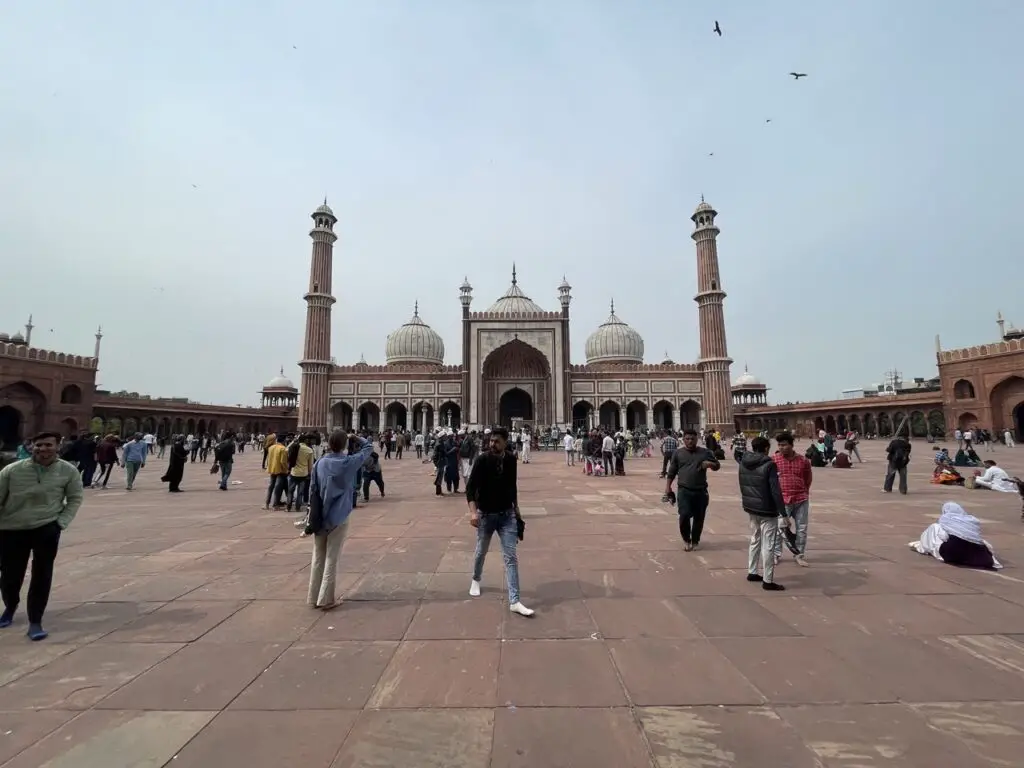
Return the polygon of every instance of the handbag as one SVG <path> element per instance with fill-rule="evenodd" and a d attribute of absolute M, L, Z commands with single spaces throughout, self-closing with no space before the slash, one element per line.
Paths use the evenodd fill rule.
<path fill-rule="evenodd" d="M 521 516 L 518 510 L 516 510 L 517 536 L 519 541 L 523 541 L 525 532 L 526 525 L 525 521 Z"/>

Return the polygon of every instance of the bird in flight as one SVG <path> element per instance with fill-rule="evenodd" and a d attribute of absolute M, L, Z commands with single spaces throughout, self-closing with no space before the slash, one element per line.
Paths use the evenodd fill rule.
<path fill-rule="evenodd" d="M 198 187 L 198 185 L 193 183 L 191 186 L 193 187 L 191 188 L 197 189 Z"/>
<path fill-rule="evenodd" d="M 713 31 L 720 37 L 722 36 L 722 31 L 718 21 L 716 19 Z"/>
<path fill-rule="evenodd" d="M 714 156 L 714 153 L 712 152 L 707 156 L 711 157 Z"/>
<path fill-rule="evenodd" d="M 765 120 L 766 123 L 770 123 L 773 121 L 770 118 Z"/>
<path fill-rule="evenodd" d="M 806 73 L 791 72 L 789 73 L 794 79 L 799 80 L 800 78 L 807 77 Z"/>

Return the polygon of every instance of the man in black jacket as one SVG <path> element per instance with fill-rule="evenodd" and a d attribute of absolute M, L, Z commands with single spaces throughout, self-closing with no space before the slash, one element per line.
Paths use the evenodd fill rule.
<path fill-rule="evenodd" d="M 911 451 L 911 444 L 899 434 L 887 447 L 887 470 L 882 490 L 887 493 L 891 493 L 894 480 L 897 474 L 899 475 L 899 492 L 904 495 L 908 493 L 907 482 L 907 467 L 909 463 Z"/>
<path fill-rule="evenodd" d="M 774 556 L 779 529 L 788 524 L 777 466 L 769 454 L 771 440 L 760 436 L 751 441 L 751 452 L 745 452 L 740 461 L 738 477 L 743 509 L 748 513 L 751 535 L 749 548 L 747 581 L 762 582 L 763 590 L 780 591 L 785 588 L 774 581 L 775 560 Z M 762 565 L 762 575 L 758 575 L 757 568 L 759 558 Z"/>
<path fill-rule="evenodd" d="M 531 616 L 535 613 L 520 602 L 517 550 L 519 523 L 517 483 L 517 461 L 515 455 L 507 450 L 509 433 L 504 427 L 497 427 L 491 433 L 489 451 L 480 455 L 475 461 L 465 490 L 470 512 L 470 524 L 478 530 L 470 595 L 475 597 L 480 595 L 480 586 L 484 564 L 490 541 L 494 533 L 498 533 L 504 557 L 510 611 L 523 616 Z"/>

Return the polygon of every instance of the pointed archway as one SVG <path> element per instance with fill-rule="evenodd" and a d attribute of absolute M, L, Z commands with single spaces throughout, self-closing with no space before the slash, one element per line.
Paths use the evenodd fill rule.
<path fill-rule="evenodd" d="M 499 413 L 498 424 L 507 427 L 513 427 L 513 420 L 530 422 L 534 421 L 534 403 L 529 393 L 519 387 L 513 387 L 502 394 L 499 400 Z"/>
<path fill-rule="evenodd" d="M 12 406 L 0 406 L 0 450 L 12 451 L 17 449 L 24 439 L 22 428 L 23 414 L 16 408 Z"/>
<path fill-rule="evenodd" d="M 510 389 L 518 389 L 528 396 L 530 403 L 531 421 L 541 424 L 551 424 L 553 414 L 552 399 L 551 367 L 547 358 L 541 351 L 517 337 L 491 352 L 484 361 L 482 369 L 482 392 L 480 418 L 482 423 L 502 423 L 501 400 Z M 520 405 L 525 402 L 517 395 Z"/>

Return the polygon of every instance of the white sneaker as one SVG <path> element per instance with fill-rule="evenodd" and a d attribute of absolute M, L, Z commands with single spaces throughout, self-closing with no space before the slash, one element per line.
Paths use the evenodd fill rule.
<path fill-rule="evenodd" d="M 481 595 L 481 586 L 480 581 L 476 580 L 472 580 L 471 585 L 469 591 L 470 596 L 476 597 Z"/>
<path fill-rule="evenodd" d="M 520 602 L 517 602 L 510 605 L 510 611 L 526 617 L 530 617 L 534 615 L 534 610 L 528 608 Z"/>

